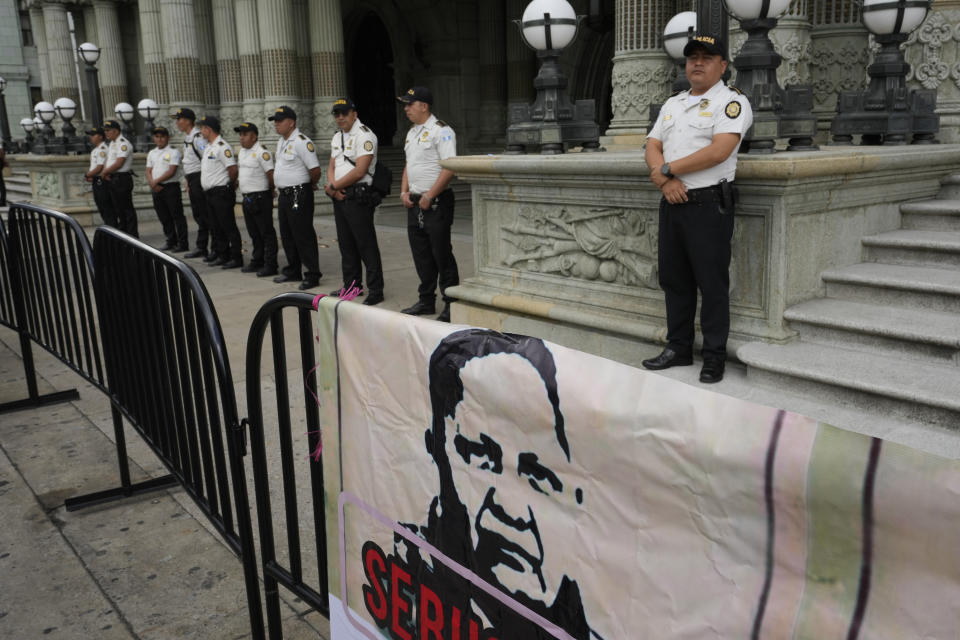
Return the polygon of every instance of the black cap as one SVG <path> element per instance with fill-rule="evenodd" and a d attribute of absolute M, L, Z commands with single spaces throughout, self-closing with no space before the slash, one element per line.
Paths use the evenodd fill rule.
<path fill-rule="evenodd" d="M 432 92 L 426 87 L 413 87 L 406 92 L 406 94 L 397 97 L 398 101 L 405 104 L 409 104 L 415 101 L 418 101 L 433 105 L 433 99 Z"/>
<path fill-rule="evenodd" d="M 99 126 L 95 126 L 85 132 L 88 135 L 96 135 L 105 136 L 103 128 Z"/>
<path fill-rule="evenodd" d="M 243 122 L 242 124 L 233 128 L 234 132 L 242 133 L 247 132 L 252 132 L 259 135 L 258 128 L 255 124 L 248 122 Z"/>
<path fill-rule="evenodd" d="M 169 137 L 169 132 L 167 128 L 162 126 L 155 126 L 152 130 L 152 135 L 161 135 Z"/>
<path fill-rule="evenodd" d="M 356 105 L 350 98 L 340 98 L 333 102 L 331 113 L 341 112 L 346 113 L 352 110 L 356 111 Z"/>
<path fill-rule="evenodd" d="M 700 48 L 713 55 L 719 55 L 726 60 L 726 48 L 722 39 L 716 36 L 709 34 L 697 34 L 688 41 L 683 50 L 683 54 L 685 57 L 690 55 L 695 49 Z"/>
<path fill-rule="evenodd" d="M 276 108 L 274 114 L 268 117 L 268 121 L 281 121 L 287 119 L 291 119 L 296 120 L 297 118 L 295 111 L 288 106 L 284 105 Z"/>
<path fill-rule="evenodd" d="M 196 121 L 196 116 L 194 111 L 189 108 L 179 108 L 175 113 L 171 114 L 171 118 L 177 119 L 182 118 L 186 118 L 192 121 Z"/>
<path fill-rule="evenodd" d="M 218 118 L 214 116 L 210 115 L 205 115 L 197 121 L 198 126 L 205 126 L 209 127 L 218 133 L 221 131 L 221 124 Z"/>
<path fill-rule="evenodd" d="M 106 130 L 107 129 L 112 129 L 121 130 L 122 128 L 119 122 L 115 120 L 110 119 L 104 121 L 102 125 L 102 129 Z"/>

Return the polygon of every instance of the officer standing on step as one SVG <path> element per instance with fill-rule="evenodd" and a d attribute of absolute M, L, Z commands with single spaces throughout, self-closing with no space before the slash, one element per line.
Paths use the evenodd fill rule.
<path fill-rule="evenodd" d="M 234 212 L 236 183 L 238 174 L 237 162 L 231 146 L 220 136 L 221 126 L 218 118 L 211 116 L 204 116 L 199 122 L 201 133 L 207 142 L 201 165 L 201 181 L 212 218 L 220 232 L 220 236 L 214 249 L 218 257 L 209 264 L 220 265 L 224 270 L 242 267 L 241 239 Z"/>
<path fill-rule="evenodd" d="M 109 224 L 108 220 L 115 220 L 115 215 L 112 211 L 112 205 L 107 186 L 100 175 L 105 165 L 108 150 L 103 129 L 99 126 L 96 126 L 86 132 L 89 136 L 93 148 L 90 154 L 90 163 L 88 171 L 84 175 L 84 180 L 91 183 L 95 205 L 104 223 Z M 109 226 L 116 226 L 114 223 Z"/>
<path fill-rule="evenodd" d="M 258 126 L 249 122 L 244 122 L 233 130 L 239 134 L 241 146 L 238 156 L 239 175 L 238 180 L 242 201 L 242 209 L 247 230 L 254 246 L 249 264 L 242 268 L 242 272 L 256 272 L 258 277 L 275 276 L 278 271 L 277 255 L 278 249 L 277 237 L 273 224 L 273 188 L 274 162 L 273 155 L 258 141 Z"/>
<path fill-rule="evenodd" d="M 292 282 L 304 278 L 298 288 L 305 290 L 318 286 L 322 274 L 319 268 L 319 256 L 316 231 L 313 226 L 314 204 L 314 194 L 322 171 L 313 142 L 300 132 L 296 125 L 296 112 L 288 106 L 281 106 L 267 119 L 274 122 L 275 129 L 279 136 L 275 156 L 274 182 L 278 192 L 277 210 L 281 239 L 288 264 L 274 281 L 278 283 Z"/>
<path fill-rule="evenodd" d="M 655 370 L 691 364 L 698 288 L 701 294 L 701 326 L 703 337 L 701 383 L 715 383 L 723 379 L 729 328 L 729 268 L 734 220 L 735 194 L 733 188 L 739 146 L 752 121 L 751 108 L 746 96 L 721 81 L 727 66 L 725 45 L 716 35 L 696 35 L 684 46 L 685 72 L 692 88 L 667 99 L 648 135 L 645 156 L 651 180 L 663 193 L 659 213 L 658 262 L 659 280 L 665 294 L 668 344 L 659 356 L 641 362 L 645 368 Z"/>
<path fill-rule="evenodd" d="M 109 142 L 106 163 L 100 175 L 107 184 L 111 202 L 111 220 L 105 220 L 108 225 L 113 226 L 133 237 L 138 237 L 138 221 L 132 198 L 133 188 L 132 166 L 133 158 L 133 145 L 121 133 L 121 125 L 115 120 L 106 120 L 103 124 L 104 133 Z"/>

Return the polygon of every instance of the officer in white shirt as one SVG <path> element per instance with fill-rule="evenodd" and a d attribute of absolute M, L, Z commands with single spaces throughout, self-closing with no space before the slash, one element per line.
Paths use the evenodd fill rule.
<path fill-rule="evenodd" d="M 350 99 L 342 98 L 335 101 L 332 107 L 332 113 L 339 130 L 331 139 L 331 155 L 327 171 L 328 183 L 324 189 L 333 202 L 342 267 L 344 290 L 354 285 L 362 290 L 362 265 L 367 268 L 367 296 L 363 304 L 376 305 L 384 300 L 384 284 L 381 258 L 374 225 L 374 212 L 381 199 L 380 194 L 372 188 L 372 174 L 376 164 L 378 143 L 376 134 L 359 120 L 355 104 Z M 330 294 L 339 295 L 339 289 Z"/>
<path fill-rule="evenodd" d="M 112 209 L 112 204 L 107 184 L 102 179 L 101 174 L 106 162 L 108 147 L 105 141 L 104 131 L 101 126 L 96 126 L 86 132 L 93 147 L 90 154 L 90 163 L 88 171 L 84 175 L 84 180 L 92 184 L 93 198 L 98 211 L 105 222 L 109 219 L 115 219 Z"/>
<path fill-rule="evenodd" d="M 180 187 L 177 181 L 177 175 L 181 162 L 180 151 L 169 145 L 169 132 L 164 126 L 153 127 L 152 134 L 155 146 L 148 154 L 146 162 L 146 179 L 152 195 L 155 210 L 161 223 L 166 240 L 163 250 L 174 250 L 178 252 L 184 252 L 188 250 L 187 226 L 184 214 Z"/>
<path fill-rule="evenodd" d="M 408 118 L 413 124 L 406 136 L 405 147 L 406 165 L 402 177 L 401 199 L 408 212 L 408 237 L 420 283 L 417 302 L 401 312 L 413 315 L 427 315 L 435 313 L 435 301 L 438 282 L 445 305 L 436 320 L 449 322 L 451 298 L 446 295 L 446 289 L 459 284 L 458 267 L 452 251 L 450 236 L 454 212 L 454 193 L 448 186 L 454 175 L 452 171 L 441 167 L 440 161 L 456 155 L 456 139 L 453 130 L 431 113 L 433 97 L 429 89 L 415 86 L 398 98 Z"/>
<path fill-rule="evenodd" d="M 233 130 L 239 134 L 241 148 L 238 153 L 238 180 L 242 201 L 242 209 L 247 230 L 253 245 L 252 255 L 249 263 L 242 268 L 242 272 L 256 272 L 258 277 L 275 276 L 278 272 L 278 242 L 273 223 L 273 184 L 274 162 L 273 155 L 258 141 L 258 126 L 249 122 L 244 122 Z"/>
<path fill-rule="evenodd" d="M 658 268 L 660 284 L 665 294 L 668 344 L 659 356 L 641 362 L 645 368 L 656 370 L 692 364 L 697 293 L 701 292 L 701 327 L 703 335 L 701 383 L 715 383 L 723 379 L 729 328 L 729 267 L 734 219 L 735 193 L 733 187 L 739 146 L 752 123 L 752 111 L 748 100 L 741 92 L 724 84 L 722 78 L 727 66 L 725 45 L 716 35 L 698 33 L 684 48 L 686 74 L 691 86 L 665 102 L 647 140 L 645 159 L 651 171 L 650 179 L 664 193 L 660 204 Z"/>
<path fill-rule="evenodd" d="M 208 244 L 211 240 L 211 216 L 201 184 L 200 166 L 207 141 L 200 135 L 200 131 L 196 124 L 195 112 L 188 108 L 180 108 L 170 116 L 175 122 L 177 129 L 184 134 L 182 154 L 182 169 L 185 177 L 192 215 L 197 225 L 197 232 L 195 250 L 185 254 L 184 258 L 208 258 Z"/>
<path fill-rule="evenodd" d="M 109 141 L 105 165 L 100 174 L 103 180 L 107 183 L 112 205 L 110 219 L 105 218 L 106 223 L 134 237 L 138 237 L 138 225 L 137 216 L 132 199 L 133 186 L 132 167 L 134 149 L 132 143 L 121 134 L 121 124 L 115 120 L 106 120 L 102 126 L 106 137 Z"/>
<path fill-rule="evenodd" d="M 232 148 L 220 135 L 221 127 L 219 119 L 213 116 L 204 116 L 198 122 L 201 134 L 207 142 L 201 163 L 201 183 L 212 218 L 215 222 L 218 233 L 214 235 L 214 252 L 217 258 L 208 262 L 213 266 L 220 266 L 224 269 L 242 268 L 241 239 L 235 216 L 235 194 L 238 171 L 236 158 Z"/>
<path fill-rule="evenodd" d="M 277 211 L 281 239 L 288 264 L 274 281 L 278 283 L 290 282 L 304 278 L 298 288 L 305 290 L 318 286 L 322 274 L 319 268 L 319 258 L 316 232 L 313 226 L 314 196 L 322 171 L 313 142 L 300 132 L 296 125 L 296 112 L 286 105 L 277 108 L 268 119 L 274 122 L 275 129 L 279 136 L 275 157 L 274 183 L 278 191 Z"/>

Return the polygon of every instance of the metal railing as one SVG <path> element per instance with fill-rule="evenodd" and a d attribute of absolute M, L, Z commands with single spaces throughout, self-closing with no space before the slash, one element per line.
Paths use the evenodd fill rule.
<path fill-rule="evenodd" d="M 316 546 L 306 554 L 301 546 L 299 506 L 295 473 L 295 457 L 311 455 L 319 445 L 319 408 L 317 403 L 316 358 L 312 328 L 313 295 L 291 293 L 275 296 L 260 309 L 250 328 L 247 344 L 246 367 L 247 402 L 254 487 L 256 496 L 267 619 L 271 640 L 283 638 L 278 586 L 283 586 L 325 617 L 329 617 L 323 478 L 323 467 L 318 455 L 309 466 L 313 536 L 306 538 Z M 286 566 L 278 560 L 269 481 L 271 469 L 266 449 L 262 397 L 261 365 L 265 334 L 270 327 L 276 392 L 277 430 L 280 456 L 278 462 L 283 504 L 283 523 L 286 533 Z M 305 384 L 304 421 L 307 431 L 306 450 L 295 452 L 292 433 L 290 388 L 288 378 L 283 313 L 285 309 L 296 309 L 301 375 L 295 376 L 294 384 Z M 304 576 L 304 557 L 316 552 L 317 585 L 308 584 Z"/>

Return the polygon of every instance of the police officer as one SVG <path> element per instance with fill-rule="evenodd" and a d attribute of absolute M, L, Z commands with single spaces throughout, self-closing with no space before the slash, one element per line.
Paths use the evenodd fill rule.
<path fill-rule="evenodd" d="M 384 300 L 383 290 L 384 286 L 381 258 L 374 226 L 374 210 L 382 198 L 372 187 L 372 174 L 377 158 L 377 135 L 359 120 L 355 104 L 350 99 L 342 98 L 333 102 L 332 113 L 339 130 L 331 139 L 331 156 L 327 172 L 328 180 L 325 191 L 332 199 L 342 265 L 344 289 L 349 289 L 352 283 L 362 288 L 361 260 L 367 271 L 367 296 L 363 304 L 376 305 Z M 338 289 L 330 295 L 339 295 Z"/>
<path fill-rule="evenodd" d="M 201 184 L 212 217 L 221 235 L 213 239 L 219 243 L 214 247 L 217 258 L 208 262 L 215 266 L 220 265 L 224 269 L 238 268 L 242 266 L 241 240 L 234 213 L 236 181 L 238 174 L 237 162 L 231 146 L 220 136 L 221 128 L 219 119 L 213 116 L 204 116 L 198 122 L 201 134 L 207 142 L 201 163 Z"/>
<path fill-rule="evenodd" d="M 313 142 L 301 133 L 296 125 L 296 112 L 286 105 L 277 108 L 268 120 L 272 121 L 279 136 L 275 157 L 274 183 L 278 191 L 278 220 L 282 243 L 288 264 L 274 281 L 278 283 L 291 282 L 303 278 L 299 288 L 304 290 L 316 287 L 322 275 L 320 271 L 317 238 L 313 225 L 314 193 L 322 172 Z"/>
<path fill-rule="evenodd" d="M 273 182 L 274 164 L 273 155 L 258 141 L 258 126 L 249 122 L 244 122 L 233 130 L 239 134 L 241 146 L 238 156 L 238 180 L 242 201 L 242 209 L 247 230 L 251 238 L 253 246 L 251 261 L 242 268 L 242 272 L 256 272 L 258 277 L 275 276 L 278 271 L 277 257 L 278 247 L 276 234 L 273 224 Z"/>
<path fill-rule="evenodd" d="M 180 188 L 176 178 L 181 162 L 181 152 L 169 145 L 169 132 L 165 127 L 157 126 L 152 131 L 155 147 L 148 153 L 146 163 L 146 179 L 152 194 L 154 208 L 161 223 L 166 240 L 163 249 L 184 252 L 189 250 L 186 221 L 184 214 Z"/>
<path fill-rule="evenodd" d="M 702 34 L 690 39 L 684 49 L 686 74 L 691 86 L 665 102 L 647 140 L 645 159 L 651 171 L 650 179 L 662 192 L 659 216 L 659 282 L 665 293 L 668 344 L 660 355 L 642 362 L 647 369 L 657 370 L 691 364 L 698 287 L 701 293 L 701 327 L 703 335 L 701 383 L 714 383 L 723 380 L 729 324 L 729 265 L 731 254 L 730 242 L 734 225 L 734 197 L 733 184 L 739 146 L 752 121 L 752 111 L 748 100 L 739 91 L 724 84 L 722 77 L 727 67 L 725 45 L 716 35 Z"/>
<path fill-rule="evenodd" d="M 195 112 L 188 108 L 179 108 L 172 116 L 178 130 L 184 133 L 182 156 L 182 166 L 193 217 L 198 227 L 197 232 L 195 250 L 186 254 L 184 258 L 207 258 L 211 232 L 210 215 L 201 184 L 200 167 L 206 143 L 195 123 L 196 119 Z"/>
<path fill-rule="evenodd" d="M 453 171 L 440 167 L 440 161 L 456 155 L 456 141 L 454 131 L 431 113 L 433 99 L 431 91 L 424 87 L 414 87 L 398 98 L 409 120 L 413 123 L 406 137 L 405 146 L 406 165 L 402 174 L 401 201 L 408 211 L 408 237 L 420 283 L 418 301 L 401 312 L 413 315 L 429 315 L 435 312 L 435 292 L 438 282 L 445 304 L 437 320 L 449 322 L 451 298 L 446 295 L 446 289 L 459 284 L 458 266 L 453 255 L 450 236 L 454 212 L 454 196 L 449 184 L 454 175 Z"/>
<path fill-rule="evenodd" d="M 105 165 L 100 175 L 107 184 L 111 202 L 111 220 L 104 219 L 106 223 L 134 237 L 138 237 L 138 221 L 132 198 L 133 188 L 132 166 L 133 156 L 133 145 L 121 133 L 121 124 L 115 120 L 106 120 L 102 127 L 106 137 L 109 141 Z"/>
<path fill-rule="evenodd" d="M 106 224 L 116 226 L 108 187 L 100 175 L 105 165 L 108 151 L 104 131 L 101 126 L 96 126 L 86 132 L 93 147 L 91 152 L 89 169 L 84 175 L 84 181 L 92 183 L 93 198 L 98 211 Z"/>

